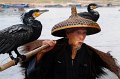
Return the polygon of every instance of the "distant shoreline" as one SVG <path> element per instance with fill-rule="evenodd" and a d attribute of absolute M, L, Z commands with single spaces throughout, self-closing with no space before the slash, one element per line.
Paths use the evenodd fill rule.
<path fill-rule="evenodd" d="M 14 0 L 0 0 L 0 4 L 28 4 L 32 6 L 41 6 L 41 7 L 49 5 L 60 5 L 64 7 L 69 5 L 70 4 L 80 4 L 81 6 L 85 6 L 89 4 L 90 3 L 95 3 L 101 6 L 106 6 L 110 4 L 110 5 L 115 6 L 120 6 L 120 0 L 16 0 L 18 1 Z"/>
<path fill-rule="evenodd" d="M 88 4 L 93 2 L 83 3 L 10 3 L 8 2 L 4 3 L 0 2 L 0 4 L 29 4 L 30 7 L 68 7 L 72 5 L 75 5 L 79 7 L 83 7 L 88 5 Z M 106 7 L 116 6 L 120 6 L 120 4 L 115 4 L 109 3 L 105 4 L 101 3 L 96 3 L 101 7 L 105 7 L 108 6 Z"/>

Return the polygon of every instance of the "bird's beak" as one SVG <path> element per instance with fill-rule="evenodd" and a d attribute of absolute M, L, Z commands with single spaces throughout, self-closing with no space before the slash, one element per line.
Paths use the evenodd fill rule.
<path fill-rule="evenodd" d="M 94 9 L 98 8 L 98 6 L 94 6 Z"/>
<path fill-rule="evenodd" d="M 40 15 L 44 13 L 50 11 L 48 10 L 39 10 L 40 14 Z"/>
<path fill-rule="evenodd" d="M 41 10 L 38 12 L 34 12 L 33 15 L 34 19 L 35 18 L 39 16 L 43 13 L 48 11 L 50 10 Z"/>
<path fill-rule="evenodd" d="M 45 12 L 48 12 L 50 10 L 39 10 L 39 11 L 41 14 Z"/>
<path fill-rule="evenodd" d="M 98 8 L 98 6 L 95 7 Z"/>

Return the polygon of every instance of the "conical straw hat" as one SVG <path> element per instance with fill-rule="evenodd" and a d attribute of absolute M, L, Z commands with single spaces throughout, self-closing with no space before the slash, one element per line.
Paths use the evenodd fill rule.
<path fill-rule="evenodd" d="M 51 32 L 52 34 L 52 35 L 60 37 L 66 37 L 65 29 L 76 28 L 86 28 L 87 32 L 87 35 L 91 35 L 97 33 L 101 31 L 100 26 L 95 22 L 91 20 L 83 18 L 78 15 L 77 14 L 76 6 L 72 6 L 71 11 L 72 14 L 68 19 L 57 24 L 53 27 Z"/>

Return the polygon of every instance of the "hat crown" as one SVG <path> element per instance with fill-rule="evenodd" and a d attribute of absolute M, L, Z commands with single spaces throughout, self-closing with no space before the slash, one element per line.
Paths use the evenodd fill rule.
<path fill-rule="evenodd" d="M 77 12 L 76 7 L 75 5 L 72 5 L 71 12 L 72 17 L 73 16 L 77 16 Z"/>

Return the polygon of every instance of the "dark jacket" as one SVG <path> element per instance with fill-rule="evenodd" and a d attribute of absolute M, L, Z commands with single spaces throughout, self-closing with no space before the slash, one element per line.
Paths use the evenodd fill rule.
<path fill-rule="evenodd" d="M 42 59 L 41 59 L 39 63 L 36 64 L 33 70 L 26 75 L 26 79 L 96 79 L 96 78 L 101 76 L 102 75 L 106 73 L 103 70 L 104 67 L 107 68 L 108 64 L 104 61 L 103 60 L 96 51 L 84 43 L 83 43 L 81 47 L 77 52 L 75 59 L 73 61 L 73 65 L 72 62 L 71 55 L 72 51 L 71 47 L 68 43 L 68 40 L 65 38 L 61 38 L 63 39 L 58 40 L 56 46 L 50 51 L 44 55 Z"/>

